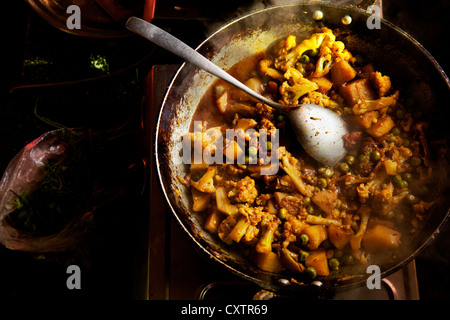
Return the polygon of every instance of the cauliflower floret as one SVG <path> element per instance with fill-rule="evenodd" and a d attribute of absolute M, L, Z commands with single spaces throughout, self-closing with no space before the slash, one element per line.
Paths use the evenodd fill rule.
<path fill-rule="evenodd" d="M 264 59 L 266 60 L 261 60 L 259 64 L 260 64 L 260 72 L 264 75 L 266 75 L 276 80 L 280 81 L 284 81 L 284 78 L 283 73 L 274 68 L 271 68 L 272 64 L 273 64 L 271 60 L 270 60 Z"/>
<path fill-rule="evenodd" d="M 287 51 L 287 54 L 282 54 L 277 58 L 275 60 L 275 67 L 284 71 L 287 71 L 289 68 L 294 66 L 296 62 L 300 59 L 303 53 L 309 50 L 314 50 L 320 48 L 324 39 L 330 39 L 331 41 L 335 41 L 335 36 L 329 28 L 323 28 L 320 33 L 315 33 L 309 38 L 304 40 L 299 44 L 288 51 L 286 46 L 283 51 Z M 289 45 L 289 42 L 285 41 L 285 46 L 287 42 Z"/>
<path fill-rule="evenodd" d="M 218 235 L 221 240 L 227 244 L 231 245 L 233 242 L 233 238 L 232 240 L 229 236 L 234 227 L 236 226 L 237 222 L 236 217 L 232 215 L 230 215 L 225 219 L 221 222 L 218 228 Z"/>
<path fill-rule="evenodd" d="M 296 37 L 292 35 L 291 35 L 287 37 L 284 44 L 285 48 L 287 51 L 293 48 L 297 45 L 296 42 Z"/>
<path fill-rule="evenodd" d="M 247 203 L 252 204 L 255 200 L 258 195 L 258 192 L 255 186 L 255 181 L 247 176 L 241 180 L 237 182 L 236 186 L 228 193 L 228 197 L 239 203 Z"/>
<path fill-rule="evenodd" d="M 256 251 L 260 253 L 268 253 L 272 251 L 272 243 L 274 238 L 274 234 L 278 227 L 281 221 L 274 215 L 268 213 L 264 213 L 261 218 L 261 235 L 256 245 Z"/>
<path fill-rule="evenodd" d="M 360 199 L 368 199 L 370 195 L 370 191 L 369 186 L 364 184 L 360 184 L 357 188 L 357 192 Z"/>
<path fill-rule="evenodd" d="M 216 189 L 214 185 L 214 177 L 216 173 L 216 168 L 214 167 L 209 167 L 205 174 L 197 181 L 191 180 L 191 185 L 199 191 L 207 193 L 213 193 L 217 190 Z"/>
<path fill-rule="evenodd" d="M 339 103 L 338 102 L 333 100 L 328 96 L 317 91 L 313 91 L 309 93 L 301 100 L 301 104 L 314 104 L 326 107 L 332 108 L 332 109 L 340 107 Z"/>
<path fill-rule="evenodd" d="M 304 78 L 301 78 L 301 81 L 295 83 L 291 86 L 288 81 L 283 82 L 279 89 L 283 102 L 287 105 L 294 105 L 298 104 L 298 99 L 309 92 L 313 91 L 318 89 L 318 85 L 315 83 Z"/>
<path fill-rule="evenodd" d="M 303 78 L 303 74 L 298 70 L 294 68 L 290 68 L 285 72 L 284 77 L 284 78 L 288 80 L 291 85 L 298 83 L 300 84 L 305 82 Z"/>
<path fill-rule="evenodd" d="M 278 148 L 278 156 L 281 161 L 280 166 L 292 180 L 292 182 L 300 193 L 304 196 L 309 197 L 313 196 L 314 187 L 304 182 L 301 176 L 300 166 L 297 159 L 294 157 L 287 151 L 283 148 Z"/>
<path fill-rule="evenodd" d="M 379 193 L 375 195 L 372 202 L 372 206 L 373 212 L 383 217 L 387 217 L 390 212 L 394 211 L 401 212 L 404 210 L 401 205 L 402 200 L 410 193 L 406 190 L 402 191 L 396 195 L 393 196 L 394 188 L 391 182 L 386 187 L 382 189 Z"/>
<path fill-rule="evenodd" d="M 382 97 L 376 100 L 369 100 L 363 99 L 353 106 L 352 110 L 354 114 L 358 115 L 363 114 L 367 112 L 372 111 L 383 109 L 386 109 L 391 106 L 394 106 L 397 102 L 399 96 L 399 92 L 395 91 L 392 95 L 386 97 Z"/>
<path fill-rule="evenodd" d="M 259 115 L 263 118 L 271 120 L 274 118 L 275 110 L 275 109 L 263 103 L 257 103 L 255 107 L 255 108 L 257 111 L 258 115 Z"/>
<path fill-rule="evenodd" d="M 354 59 L 352 55 L 349 51 L 345 49 L 345 45 L 343 42 L 339 41 L 335 41 L 330 44 L 330 48 L 332 52 L 333 57 L 336 61 L 339 60 L 344 60 L 350 62 L 354 62 L 355 59 Z"/>
<path fill-rule="evenodd" d="M 276 129 L 276 127 L 270 120 L 263 118 L 259 123 L 259 129 L 265 129 L 269 130 Z"/>
<path fill-rule="evenodd" d="M 258 225 L 260 222 L 263 215 L 266 214 L 263 210 L 263 207 L 250 207 L 246 204 L 238 210 L 239 219 L 237 217 L 237 222 L 233 225 L 231 229 L 227 228 L 227 224 L 223 227 L 224 233 L 229 232 L 223 239 L 229 239 L 236 242 L 240 242 L 243 237 L 244 241 L 248 242 L 258 235 L 260 231 Z M 225 223 L 228 224 L 228 222 Z"/>
<path fill-rule="evenodd" d="M 330 48 L 329 47 L 329 41 L 324 41 L 320 50 L 319 56 L 317 61 L 316 64 L 315 70 L 312 74 L 311 77 L 321 77 L 325 75 L 330 71 L 332 64 L 332 52 Z"/>
<path fill-rule="evenodd" d="M 376 91 L 379 97 L 381 97 L 385 96 L 390 89 L 391 88 L 391 84 L 390 77 L 388 76 L 383 76 L 380 72 L 376 71 L 378 72 L 372 72 L 370 75 L 370 80 L 372 85 Z"/>

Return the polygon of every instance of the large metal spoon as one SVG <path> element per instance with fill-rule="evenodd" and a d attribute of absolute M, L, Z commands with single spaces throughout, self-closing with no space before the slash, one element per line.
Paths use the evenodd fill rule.
<path fill-rule="evenodd" d="M 277 103 L 258 94 L 190 47 L 175 37 L 154 25 L 136 17 L 132 17 L 126 22 L 126 27 L 133 32 L 147 39 L 198 67 L 235 86 L 256 99 L 286 114 L 289 118 L 296 134 L 297 138 L 307 153 L 316 160 L 327 166 L 332 166 L 338 163 L 346 154 L 342 137 L 348 133 L 345 123 L 340 116 L 331 110 L 324 107 L 312 104 L 305 104 L 294 106 L 288 106 Z"/>

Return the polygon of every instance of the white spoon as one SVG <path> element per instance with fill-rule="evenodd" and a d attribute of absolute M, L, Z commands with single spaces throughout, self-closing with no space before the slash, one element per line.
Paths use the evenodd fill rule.
<path fill-rule="evenodd" d="M 339 162 L 347 153 L 344 147 L 343 136 L 348 133 L 345 123 L 340 116 L 331 110 L 324 107 L 312 104 L 305 104 L 293 106 L 288 106 L 277 103 L 258 94 L 190 47 L 170 34 L 150 23 L 136 17 L 132 17 L 126 22 L 126 27 L 131 31 L 147 39 L 198 67 L 235 86 L 256 99 L 286 114 L 289 118 L 296 134 L 297 138 L 307 153 L 317 161 L 327 166 L 333 166 Z"/>

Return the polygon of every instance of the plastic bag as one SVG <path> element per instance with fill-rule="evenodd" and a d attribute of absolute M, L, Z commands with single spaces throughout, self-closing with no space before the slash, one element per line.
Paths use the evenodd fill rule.
<path fill-rule="evenodd" d="M 11 161 L 5 171 L 0 183 L 0 242 L 9 249 L 38 253 L 63 251 L 76 246 L 89 226 L 93 210 L 91 200 L 93 182 L 89 170 L 89 137 L 85 134 L 72 129 L 62 129 L 47 132 L 24 147 Z"/>

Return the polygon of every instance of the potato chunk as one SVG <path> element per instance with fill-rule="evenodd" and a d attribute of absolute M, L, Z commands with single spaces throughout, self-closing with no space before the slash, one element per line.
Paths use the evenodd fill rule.
<path fill-rule="evenodd" d="M 340 86 L 346 83 L 351 80 L 355 77 L 357 73 L 353 67 L 346 61 L 345 60 L 341 60 L 337 62 L 336 62 L 330 70 L 331 77 L 331 81 L 337 86 Z"/>
<path fill-rule="evenodd" d="M 366 129 L 366 132 L 370 134 L 373 137 L 380 137 L 389 132 L 395 125 L 395 123 L 390 116 L 385 116 L 380 118 L 377 122 L 373 124 L 370 128 Z"/>
<path fill-rule="evenodd" d="M 318 85 L 319 89 L 317 89 L 323 93 L 325 93 L 332 89 L 333 84 L 328 78 L 324 77 L 321 77 L 317 78 L 311 78 L 310 80 Z"/>
<path fill-rule="evenodd" d="M 329 274 L 329 270 L 327 258 L 325 249 L 321 248 L 311 252 L 307 259 L 306 258 L 305 265 L 307 267 L 313 267 L 316 271 L 317 275 L 322 276 L 328 276 Z"/>
<path fill-rule="evenodd" d="M 305 229 L 303 233 L 307 235 L 309 239 L 308 244 L 307 242 L 307 247 L 312 250 L 317 249 L 323 241 L 325 241 L 328 237 L 327 229 L 324 226 L 320 225 L 312 225 L 314 226 L 309 226 Z"/>
<path fill-rule="evenodd" d="M 272 252 L 265 253 L 261 253 L 257 252 L 255 255 L 254 260 L 255 264 L 261 269 L 265 271 L 277 273 L 282 271 L 284 268 L 280 261 L 280 259 L 276 253 Z"/>
<path fill-rule="evenodd" d="M 205 193 L 198 190 L 194 188 L 191 189 L 192 193 L 193 205 L 193 210 L 197 212 L 206 210 L 208 208 L 210 200 L 210 193 Z"/>
<path fill-rule="evenodd" d="M 339 89 L 339 93 L 344 99 L 349 106 L 352 106 L 358 103 L 359 100 L 373 100 L 378 97 L 373 88 L 369 79 L 367 78 L 362 78 L 353 81 L 343 86 Z"/>
<path fill-rule="evenodd" d="M 328 228 L 328 234 L 330 242 L 338 249 L 340 250 L 344 249 L 344 248 L 352 237 L 354 233 L 350 228 L 347 229 L 332 225 L 331 224 Z"/>
<path fill-rule="evenodd" d="M 397 248 L 400 243 L 401 233 L 397 231 L 383 225 L 379 224 L 372 228 L 368 229 L 363 236 L 362 243 L 365 248 L 368 252 L 372 252 Z"/>
<path fill-rule="evenodd" d="M 330 215 L 332 211 L 336 207 L 338 198 L 337 192 L 334 192 L 330 190 L 321 190 L 323 191 L 316 192 L 312 198 L 312 201 L 323 211 L 328 215 Z"/>

